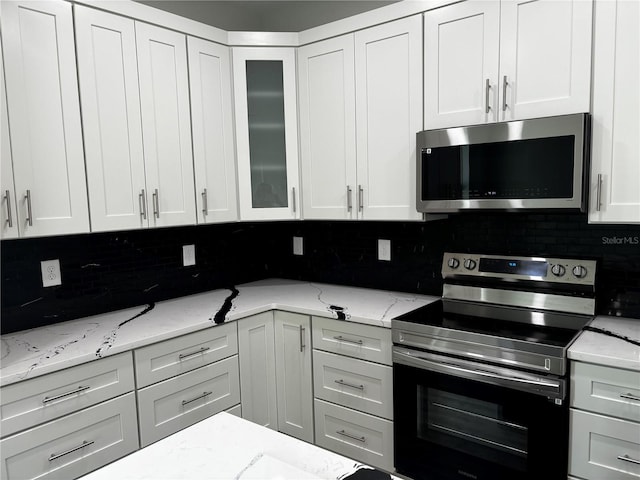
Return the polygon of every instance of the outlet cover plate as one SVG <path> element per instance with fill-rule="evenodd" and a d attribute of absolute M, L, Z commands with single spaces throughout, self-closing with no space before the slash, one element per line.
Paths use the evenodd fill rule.
<path fill-rule="evenodd" d="M 294 236 L 293 239 L 293 254 L 296 255 L 303 255 L 303 237 L 298 237 Z"/>
<path fill-rule="evenodd" d="M 181 248 L 183 248 L 183 266 L 192 266 L 196 264 L 195 253 L 195 245 L 191 244 L 193 245 L 185 245 Z"/>
<path fill-rule="evenodd" d="M 54 260 L 41 261 L 41 265 L 42 279 L 43 287 L 48 287 L 52 286 L 61 285 L 61 277 L 60 264 L 58 259 L 52 259 Z"/>
<path fill-rule="evenodd" d="M 384 239 L 378 239 L 378 259 L 384 261 L 391 261 L 391 255 L 390 240 Z"/>

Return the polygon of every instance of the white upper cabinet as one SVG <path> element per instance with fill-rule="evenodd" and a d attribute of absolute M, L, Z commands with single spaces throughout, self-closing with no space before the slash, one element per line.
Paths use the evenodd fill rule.
<path fill-rule="evenodd" d="M 166 226 L 196 224 L 195 195 L 191 135 L 186 39 L 184 35 L 168 30 L 139 22 L 135 22 L 145 165 L 149 205 L 148 213 L 150 226 Z"/>
<path fill-rule="evenodd" d="M 640 35 L 638 27 L 640 16 L 640 2 L 618 0 L 596 2 L 595 12 L 593 90 L 592 131 L 592 154 L 589 222 L 594 223 L 640 223 L 640 56 Z"/>
<path fill-rule="evenodd" d="M 590 89 L 592 13 L 593 3 L 589 0 L 507 0 L 499 2 L 464 2 L 425 12 L 425 128 L 430 129 L 473 124 L 576 113 L 590 111 Z"/>
<path fill-rule="evenodd" d="M 432 129 L 497 121 L 497 85 L 500 24 L 500 5 L 499 1 L 477 2 L 472 1 L 459 3 L 430 11 L 424 14 L 424 93 L 424 129 Z"/>
<path fill-rule="evenodd" d="M 304 219 L 319 219 L 421 220 L 422 216 L 415 209 L 415 134 L 422 129 L 422 28 L 420 16 L 414 16 L 343 36 L 300 47 L 298 55 L 301 151 Z"/>
<path fill-rule="evenodd" d="M 233 48 L 233 68 L 239 197 L 241 220 L 262 220 L 295 219 L 300 217 L 300 207 L 298 181 L 298 160 L 295 53 L 293 48 Z"/>
<path fill-rule="evenodd" d="M 422 130 L 422 20 L 420 16 L 414 16 L 376 27 L 360 31 L 355 34 L 357 155 L 358 208 L 360 218 L 370 220 L 421 220 L 423 215 L 416 211 L 416 133 Z"/>
<path fill-rule="evenodd" d="M 17 220 L 22 237 L 89 232 L 89 221 L 77 79 L 71 3 L 61 1 L 3 1 L 1 7 L 1 21 L 11 146 L 17 202 Z"/>
<path fill-rule="evenodd" d="M 238 220 L 235 157 L 233 126 L 230 60 L 229 48 L 218 44 L 195 38 L 188 37 L 188 52 L 195 176 L 197 213 L 198 223 L 210 223 Z"/>
<path fill-rule="evenodd" d="M 18 222 L 16 210 L 16 201 L 13 177 L 13 169 L 11 155 L 8 118 L 6 104 L 6 93 L 4 83 L 4 68 L 2 59 L 1 48 L 0 49 L 0 99 L 1 107 L 0 126 L 1 130 L 0 145 L 0 181 L 2 201 L 0 219 L 1 224 L 0 233 L 0 238 L 14 238 L 18 237 Z"/>
<path fill-rule="evenodd" d="M 585 0 L 511 0 L 501 2 L 500 41 L 500 73 L 498 86 L 501 98 L 500 111 L 500 120 L 507 120 L 588 112 L 590 107 L 590 92 L 592 25 L 592 2 Z"/>
<path fill-rule="evenodd" d="M 350 34 L 298 48 L 298 64 L 301 158 L 303 205 L 304 219 L 357 219 L 357 209 L 355 205 L 356 185 L 355 84 L 354 57 L 354 35 Z"/>
<path fill-rule="evenodd" d="M 139 228 L 148 226 L 147 204 L 138 78 L 135 29 L 133 20 L 81 6 L 75 5 L 75 20 L 77 43 L 78 67 L 86 157 L 87 179 L 92 231 L 101 231 Z"/>

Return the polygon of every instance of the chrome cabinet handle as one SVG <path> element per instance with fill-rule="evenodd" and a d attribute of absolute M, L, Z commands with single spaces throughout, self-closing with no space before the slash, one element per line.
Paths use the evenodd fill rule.
<path fill-rule="evenodd" d="M 356 440 L 365 444 L 366 438 L 363 436 L 360 437 L 346 432 L 345 430 L 340 430 L 342 431 L 336 431 L 337 434 Z"/>
<path fill-rule="evenodd" d="M 10 191 L 6 189 L 5 193 L 4 197 L 3 197 L 6 202 L 7 213 L 7 217 L 6 222 L 11 229 L 13 226 L 12 217 L 11 206 L 10 195 Z"/>
<path fill-rule="evenodd" d="M 490 79 L 486 78 L 485 89 L 485 101 L 486 105 L 485 112 L 487 114 L 490 112 L 491 108 L 489 97 L 489 93 L 491 88 Z"/>
<path fill-rule="evenodd" d="M 160 215 L 159 210 L 159 196 L 158 189 L 154 189 L 154 193 L 152 195 L 153 204 L 154 212 L 154 217 L 159 218 Z"/>
<path fill-rule="evenodd" d="M 350 186 L 348 184 L 347 187 L 347 210 L 348 212 L 352 212 L 353 207 L 352 202 L 352 190 Z"/>
<path fill-rule="evenodd" d="M 186 358 L 196 355 L 200 354 L 210 349 L 210 347 L 203 347 L 198 350 L 190 353 L 184 354 L 179 354 L 178 358 L 179 358 L 180 361 Z"/>
<path fill-rule="evenodd" d="M 205 188 L 202 193 L 202 197 L 203 207 L 202 211 L 204 216 L 206 216 L 208 213 L 208 206 L 207 193 L 207 189 Z"/>
<path fill-rule="evenodd" d="M 75 389 L 71 391 L 65 393 L 50 397 L 44 397 L 42 401 L 43 404 L 47 404 L 47 403 L 55 401 L 59 399 L 73 395 L 87 390 L 91 388 L 90 386 L 80 386 Z"/>
<path fill-rule="evenodd" d="M 359 203 L 358 208 L 361 213 L 363 210 L 363 188 L 360 184 L 358 187 L 358 201 Z"/>
<path fill-rule="evenodd" d="M 296 213 L 297 208 L 296 207 L 296 191 L 295 187 L 292 187 L 292 208 L 294 213 Z"/>
<path fill-rule="evenodd" d="M 27 205 L 27 216 L 28 214 L 26 221 L 27 221 L 29 226 L 33 226 L 32 211 L 31 198 L 31 194 L 29 188 L 28 190 L 27 188 L 25 197 Z"/>
<path fill-rule="evenodd" d="M 602 185 L 602 174 L 598 174 L 597 177 L 597 188 L 596 203 L 597 201 L 596 207 L 596 211 L 601 211 L 602 203 L 601 199 Z"/>
<path fill-rule="evenodd" d="M 623 456 L 617 456 L 617 459 L 620 460 L 636 464 L 640 465 L 640 460 L 635 459 L 626 454 Z"/>
<path fill-rule="evenodd" d="M 306 346 L 304 342 L 304 338 L 305 330 L 303 326 L 301 325 L 299 326 L 300 340 L 300 352 L 303 352 Z"/>
<path fill-rule="evenodd" d="M 356 389 L 364 391 L 364 385 L 356 385 L 343 381 L 345 380 L 340 379 L 338 380 L 334 380 L 334 383 Z"/>
<path fill-rule="evenodd" d="M 198 400 L 206 397 L 212 394 L 214 392 L 203 392 L 203 394 L 199 396 L 189 400 L 184 400 L 181 402 L 182 406 L 184 406 L 190 403 L 194 402 Z"/>
<path fill-rule="evenodd" d="M 626 393 L 624 394 L 620 394 L 620 397 L 626 399 L 637 401 L 640 401 L 640 396 L 637 396 L 631 393 Z"/>
<path fill-rule="evenodd" d="M 147 215 L 146 200 L 145 189 L 142 189 L 140 195 L 139 193 L 139 198 L 140 214 L 143 220 L 147 220 Z"/>
<path fill-rule="evenodd" d="M 83 441 L 81 445 L 78 446 L 65 451 L 58 454 L 51 454 L 48 459 L 48 461 L 52 461 L 79 450 L 84 448 L 95 443 L 94 441 Z"/>
<path fill-rule="evenodd" d="M 341 342 L 355 344 L 359 345 L 363 345 L 363 341 L 361 340 L 354 340 L 350 339 L 340 336 L 334 336 L 333 338 L 338 341 Z"/>
<path fill-rule="evenodd" d="M 503 78 L 503 103 L 502 108 L 503 112 L 506 111 L 506 110 L 508 106 L 506 98 L 508 82 L 506 74 Z"/>

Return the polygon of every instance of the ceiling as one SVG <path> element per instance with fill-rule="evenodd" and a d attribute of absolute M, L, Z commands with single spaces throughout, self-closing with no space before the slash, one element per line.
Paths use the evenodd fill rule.
<path fill-rule="evenodd" d="M 255 1 L 233 0 L 222 1 L 206 0 L 134 0 L 140 3 L 229 31 L 254 31 L 297 32 L 394 3 L 400 0 L 329 0 L 321 1 L 313 0 Z"/>

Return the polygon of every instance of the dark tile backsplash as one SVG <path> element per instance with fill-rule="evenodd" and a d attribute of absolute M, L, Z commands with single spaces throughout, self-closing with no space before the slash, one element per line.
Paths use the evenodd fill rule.
<path fill-rule="evenodd" d="M 2 278 L 2 334 L 14 331 L 161 300 L 270 277 L 279 277 L 437 295 L 441 295 L 440 265 L 443 251 L 452 251 L 497 254 L 564 256 L 599 260 L 598 313 L 640 317 L 640 226 L 618 225 L 588 225 L 586 215 L 497 213 L 452 215 L 449 219 L 427 222 L 326 222 L 322 221 L 243 223 L 13 240 L 3 240 L 1 244 Z M 63 284 L 57 287 L 42 288 L 39 261 L 60 258 Z M 377 261 L 377 241 L 380 237 L 391 240 L 391 262 Z M 182 245 L 196 244 L 196 266 L 182 267 Z M 293 235 L 304 237 L 304 256 L 292 256 Z"/>

